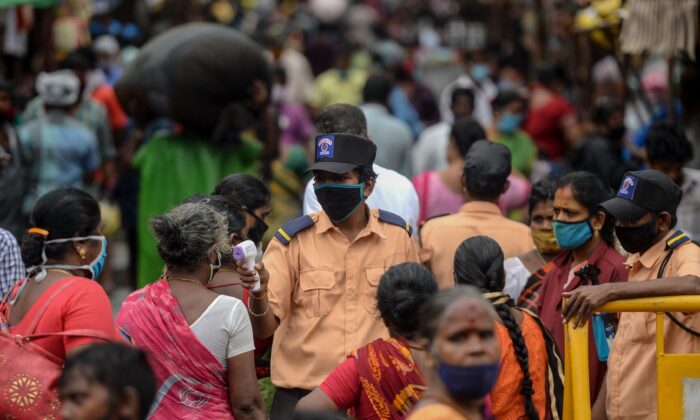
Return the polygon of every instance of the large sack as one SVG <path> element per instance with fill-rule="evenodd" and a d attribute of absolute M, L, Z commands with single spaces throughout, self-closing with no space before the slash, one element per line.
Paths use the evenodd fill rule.
<path fill-rule="evenodd" d="M 270 70 L 262 48 L 240 32 L 221 25 L 205 23 L 194 23 L 180 26 L 167 31 L 152 40 L 143 47 L 138 56 L 125 71 L 115 87 L 118 98 L 127 111 L 141 120 L 159 117 L 168 117 L 182 124 L 187 128 L 219 143 L 238 139 L 238 132 L 254 118 L 254 111 L 245 107 L 250 97 L 250 90 L 254 80 L 258 79 L 270 86 Z"/>

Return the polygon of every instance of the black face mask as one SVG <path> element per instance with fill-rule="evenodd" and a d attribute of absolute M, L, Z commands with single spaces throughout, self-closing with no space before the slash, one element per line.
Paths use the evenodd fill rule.
<path fill-rule="evenodd" d="M 655 230 L 655 225 L 658 217 L 654 217 L 651 221 L 641 226 L 635 227 L 615 227 L 615 231 L 620 243 L 625 250 L 630 253 L 633 254 L 646 250 L 652 246 L 654 241 L 658 234 Z"/>
<path fill-rule="evenodd" d="M 253 212 L 247 211 L 248 213 L 256 219 L 256 225 L 249 229 L 248 235 L 248 239 L 252 240 L 256 245 L 260 244 L 264 235 L 269 228 L 265 221 Z"/>
<path fill-rule="evenodd" d="M 322 208 L 333 222 L 341 222 L 349 217 L 363 201 L 364 197 L 364 182 L 357 184 L 326 184 L 314 186 L 316 196 Z"/>

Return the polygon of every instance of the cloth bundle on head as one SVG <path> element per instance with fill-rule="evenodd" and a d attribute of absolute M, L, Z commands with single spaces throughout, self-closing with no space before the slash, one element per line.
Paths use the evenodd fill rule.
<path fill-rule="evenodd" d="M 252 100 L 251 89 L 254 80 L 260 80 L 270 89 L 270 70 L 262 48 L 240 32 L 224 26 L 206 23 L 193 23 L 176 27 L 154 38 L 141 49 L 137 58 L 126 68 L 122 77 L 115 85 L 115 90 L 121 104 L 128 110 L 130 102 L 138 103 L 156 117 L 166 117 L 181 123 L 184 127 L 218 143 L 237 140 L 239 132 L 255 119 L 254 111 L 246 106 Z"/>
<path fill-rule="evenodd" d="M 49 106 L 66 107 L 73 105 L 77 102 L 80 94 L 80 81 L 73 71 L 69 70 L 61 70 L 51 73 L 41 72 L 37 78 L 36 85 L 36 89 L 45 105 Z"/>

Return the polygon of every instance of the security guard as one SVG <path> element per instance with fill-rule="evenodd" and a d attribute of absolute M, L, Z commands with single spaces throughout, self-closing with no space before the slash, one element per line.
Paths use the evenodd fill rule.
<path fill-rule="evenodd" d="M 315 164 L 309 169 L 314 172 L 316 196 L 324 210 L 291 221 L 277 231 L 263 258 L 263 263 L 256 267 L 261 283 L 259 291 L 251 293 L 249 309 L 254 327 L 260 339 L 276 332 L 272 352 L 272 383 L 278 386 L 270 418 L 279 419 L 290 418 L 299 399 L 318 386 L 332 370 L 356 349 L 378 338 L 388 338 L 388 331 L 376 312 L 376 291 L 380 278 L 389 267 L 404 262 L 419 262 L 417 246 L 413 239 L 411 226 L 400 217 L 386 211 L 368 208 L 365 201 L 374 188 L 376 176 L 372 169 L 377 146 L 367 139 L 349 134 L 327 134 L 316 137 Z M 238 265 L 243 283 L 250 285 L 256 280 L 255 274 Z"/>
<path fill-rule="evenodd" d="M 565 317 L 579 322 L 588 318 L 594 309 L 612 300 L 654 296 L 679 295 L 695 295 L 700 287 L 700 247 L 692 242 L 682 231 L 676 230 L 677 209 L 682 197 L 682 190 L 666 175 L 654 169 L 626 173 L 615 198 L 600 205 L 616 219 L 615 230 L 622 247 L 631 254 L 626 263 L 630 270 L 627 282 L 580 288 L 568 294 L 569 302 L 564 313 Z M 654 313 L 622 313 L 607 363 L 608 367 L 606 385 L 600 393 L 595 408 L 601 416 L 604 409 L 608 419 L 650 420 L 657 418 L 656 377 L 656 326 Z M 665 352 L 680 354 L 700 352 L 700 314 L 668 313 L 664 320 Z"/>

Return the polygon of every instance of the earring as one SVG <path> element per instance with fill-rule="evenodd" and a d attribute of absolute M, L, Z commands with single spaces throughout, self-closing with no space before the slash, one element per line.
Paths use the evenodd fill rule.
<path fill-rule="evenodd" d="M 599 231 L 600 230 L 596 229 L 594 231 L 594 237 L 596 237 L 596 239 L 599 235 Z"/>
<path fill-rule="evenodd" d="M 86 259 L 86 255 L 85 250 L 81 248 L 79 251 L 79 253 L 81 260 L 85 260 Z"/>

